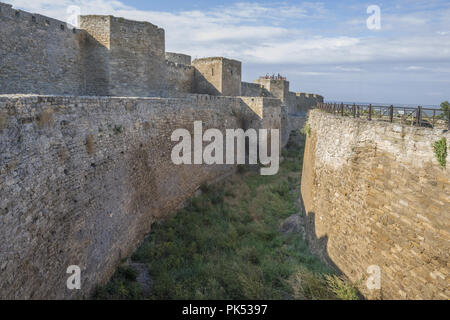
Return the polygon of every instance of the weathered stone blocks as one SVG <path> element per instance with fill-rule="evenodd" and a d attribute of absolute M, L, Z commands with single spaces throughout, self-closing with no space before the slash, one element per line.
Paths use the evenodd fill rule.
<path fill-rule="evenodd" d="M 328 262 L 357 282 L 363 279 L 361 289 L 368 298 L 399 299 L 449 299 L 450 277 L 449 270 L 450 252 L 450 169 L 441 169 L 430 144 L 443 137 L 450 141 L 450 133 L 435 129 L 410 127 L 380 122 L 373 122 L 331 115 L 314 109 L 308 116 L 312 134 L 306 143 L 301 190 L 307 214 L 308 228 L 308 237 L 313 248 Z M 367 268 L 374 264 L 381 268 L 381 290 L 369 290 L 364 284 L 368 277 Z"/>

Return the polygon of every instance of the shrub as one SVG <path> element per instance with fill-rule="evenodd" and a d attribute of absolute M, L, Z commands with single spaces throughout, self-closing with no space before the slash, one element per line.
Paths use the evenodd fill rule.
<path fill-rule="evenodd" d="M 122 133 L 124 131 L 123 126 L 119 125 L 115 125 L 113 129 L 114 134 L 117 134 L 115 135 Z"/>
<path fill-rule="evenodd" d="M 100 288 L 97 293 L 96 298 L 121 299 L 132 299 L 139 298 L 193 300 L 204 299 L 222 300 L 245 299 L 336 299 L 353 297 L 350 284 L 334 280 L 329 284 L 324 276 L 332 271 L 317 258 L 310 253 L 308 246 L 301 233 L 283 234 L 278 228 L 288 218 L 298 212 L 294 202 L 300 181 L 300 173 L 292 169 L 301 170 L 301 154 L 300 148 L 291 150 L 298 158 L 285 161 L 281 166 L 279 174 L 274 176 L 262 176 L 257 172 L 248 170 L 244 176 L 237 175 L 220 185 L 201 185 L 202 194 L 191 200 L 190 204 L 173 216 L 160 223 L 153 225 L 151 233 L 132 257 L 133 261 L 146 264 L 152 279 L 149 297 L 143 295 L 132 271 L 121 268 L 106 287 Z"/>
<path fill-rule="evenodd" d="M 446 119 L 449 120 L 450 118 L 450 103 L 447 101 L 443 101 L 445 102 L 442 102 L 440 106 L 442 111 L 443 111 Z"/>
<path fill-rule="evenodd" d="M 309 138 L 311 135 L 311 128 L 309 124 L 307 124 L 301 129 L 301 133 L 304 135 L 307 135 Z"/>
<path fill-rule="evenodd" d="M 441 167 L 444 168 L 446 167 L 447 149 L 447 147 L 446 138 L 442 138 L 434 143 L 433 144 L 432 146 L 436 157 Z"/>
<path fill-rule="evenodd" d="M 118 274 L 122 277 L 127 280 L 134 281 L 136 280 L 138 274 L 136 270 L 130 266 L 126 265 L 123 265 L 118 268 Z"/>
<path fill-rule="evenodd" d="M 358 295 L 358 291 L 357 287 L 348 280 L 343 277 L 339 277 L 335 275 L 325 275 L 326 282 L 329 288 L 339 299 L 344 300 L 357 300 L 359 299 Z"/>
<path fill-rule="evenodd" d="M 295 274 L 290 278 L 289 283 L 291 285 L 294 299 L 299 300 L 330 300 L 336 298 L 332 291 L 327 288 L 326 283 L 323 278 L 315 274 L 311 271 L 304 268 L 299 268 Z"/>

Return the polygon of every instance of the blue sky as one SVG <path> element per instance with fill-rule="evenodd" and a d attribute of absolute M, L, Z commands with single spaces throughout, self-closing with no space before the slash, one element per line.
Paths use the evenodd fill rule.
<path fill-rule="evenodd" d="M 223 56 L 243 61 L 243 81 L 250 81 L 265 73 L 281 73 L 290 79 L 292 91 L 316 93 L 324 95 L 326 99 L 340 101 L 398 103 L 436 105 L 445 100 L 450 100 L 450 0 L 348 1 L 227 1 L 195 0 L 191 1 L 85 0 L 2 0 L 12 4 L 17 8 L 39 13 L 63 20 L 68 18 L 67 8 L 72 5 L 78 6 L 83 14 L 110 14 L 127 18 L 152 22 L 166 30 L 166 50 L 190 54 L 194 57 Z M 378 5 L 381 10 L 381 30 L 368 30 L 366 22 L 370 15 L 366 11 L 369 5 Z"/>

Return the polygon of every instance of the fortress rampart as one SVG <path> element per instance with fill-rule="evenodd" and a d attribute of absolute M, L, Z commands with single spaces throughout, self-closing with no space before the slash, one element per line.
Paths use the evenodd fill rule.
<path fill-rule="evenodd" d="M 450 259 L 450 168 L 441 168 L 432 149 L 432 143 L 444 137 L 450 142 L 450 133 L 443 130 L 345 118 L 314 110 L 309 113 L 308 123 L 312 134 L 307 138 L 303 168 L 301 189 L 307 217 L 308 238 L 315 252 L 319 253 L 325 261 L 340 270 L 354 281 L 361 282 L 361 289 L 367 298 L 400 299 L 450 299 L 449 263 Z M 367 271 L 368 266 L 379 266 L 381 273 L 381 290 L 369 290 L 364 284 L 370 275 Z"/>
<path fill-rule="evenodd" d="M 109 279 L 121 259 L 127 257 L 150 230 L 151 224 L 179 208 L 204 183 L 215 181 L 233 173 L 236 165 L 174 165 L 170 158 L 173 145 L 171 134 L 177 128 L 187 128 L 193 136 L 193 121 L 203 121 L 204 130 L 217 127 L 225 134 L 225 129 L 240 128 L 280 128 L 280 100 L 267 98 L 250 98 L 246 102 L 239 98 L 194 95 L 180 99 L 46 96 L 0 96 L 1 123 L 0 132 L 1 199 L 0 204 L 0 298 L 38 299 L 88 297 L 96 285 Z M 82 291 L 76 292 L 66 290 L 66 270 L 69 265 L 79 265 L 82 269 Z"/>
<path fill-rule="evenodd" d="M 295 100 L 288 98 L 299 94 L 289 91 L 289 81 L 255 80 L 254 84 L 242 82 L 242 67 L 240 61 L 219 57 L 197 59 L 191 62 L 191 57 L 183 53 L 165 52 L 165 35 L 164 30 L 148 22 L 139 22 L 111 16 L 88 15 L 79 17 L 79 29 L 73 28 L 63 22 L 40 15 L 14 9 L 8 4 L 0 3 L 0 52 L 2 59 L 0 66 L 0 94 L 42 94 L 99 96 L 180 97 L 190 94 L 204 94 L 228 96 L 241 96 L 271 97 L 281 99 L 288 111 L 300 108 L 305 109 L 321 101 L 319 97 L 313 98 L 315 103 L 299 99 Z"/>
<path fill-rule="evenodd" d="M 203 183 L 217 181 L 235 172 L 236 165 L 199 165 L 175 166 L 170 159 L 172 147 L 171 134 L 177 128 L 187 128 L 192 134 L 194 121 L 202 121 L 205 129 L 261 128 L 280 129 L 282 146 L 287 143 L 290 133 L 301 128 L 306 120 L 306 113 L 325 98 L 314 94 L 290 92 L 287 80 L 259 79 L 253 83 L 243 82 L 241 62 L 221 57 L 192 60 L 187 54 L 165 52 L 164 30 L 148 22 L 137 22 L 111 16 L 80 16 L 80 29 L 73 29 L 63 22 L 40 15 L 13 9 L 10 5 L 0 3 L 0 219 L 0 299 L 66 299 L 88 297 L 96 286 L 108 280 L 121 260 L 129 255 L 149 231 L 153 222 L 162 219 L 181 206 Z M 367 266 L 375 265 L 381 268 L 382 290 L 371 291 L 362 285 L 362 292 L 369 298 L 449 299 L 449 243 L 450 169 L 439 168 L 430 144 L 443 136 L 449 141 L 449 133 L 434 129 L 407 127 L 394 124 L 338 117 L 315 110 L 310 112 L 311 135 L 307 138 L 302 181 L 302 194 L 307 215 L 307 233 L 312 248 L 326 261 L 356 282 L 367 276 Z M 82 291 L 68 291 L 66 270 L 69 265 L 79 265 L 82 270 Z"/>
<path fill-rule="evenodd" d="M 177 53 L 170 52 L 166 52 L 165 55 L 166 60 L 174 63 L 179 64 L 190 66 L 191 64 L 191 57 L 188 55 Z"/>
<path fill-rule="evenodd" d="M 194 78 L 195 76 L 195 67 L 188 65 L 180 64 L 169 61 L 166 60 L 167 80 L 167 95 L 171 97 L 182 97 L 188 94 L 194 93 L 196 90 Z"/>
<path fill-rule="evenodd" d="M 175 166 L 170 159 L 173 143 L 170 138 L 174 129 L 185 128 L 193 132 L 193 121 L 203 121 L 204 129 L 263 128 L 281 130 L 281 139 L 284 144 L 291 131 L 300 129 L 305 117 L 291 117 L 287 110 L 296 109 L 269 87 L 258 85 L 263 94 L 242 94 L 241 62 L 220 57 L 192 60 L 188 55 L 165 52 L 164 30 L 148 22 L 137 22 L 111 16 L 80 16 L 79 21 L 80 29 L 71 28 L 64 22 L 14 9 L 9 5 L 0 2 L 0 201 L 0 299 L 69 299 L 89 296 L 97 284 L 106 283 L 121 260 L 129 255 L 149 231 L 152 223 L 165 217 L 183 204 L 204 183 L 218 180 L 235 172 L 235 165 L 207 165 Z M 82 270 L 82 291 L 68 291 L 66 287 L 66 268 L 71 265 L 79 265 Z"/>
<path fill-rule="evenodd" d="M 84 58 L 82 54 L 82 44 L 87 35 L 84 31 L 69 28 L 66 23 L 40 15 L 13 9 L 10 5 L 0 3 L 0 94 L 25 93 L 58 94 L 71 94 L 80 95 L 85 92 L 85 79 Z"/>

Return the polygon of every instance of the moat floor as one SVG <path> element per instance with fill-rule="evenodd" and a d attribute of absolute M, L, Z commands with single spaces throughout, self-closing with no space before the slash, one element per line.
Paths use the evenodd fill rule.
<path fill-rule="evenodd" d="M 305 238 L 299 192 L 303 152 L 303 138 L 300 143 L 293 143 L 283 154 L 284 160 L 276 176 L 261 176 L 258 171 L 243 167 L 237 175 L 217 186 L 202 187 L 202 195 L 192 199 L 189 205 L 164 222 L 154 225 L 147 239 L 128 261 L 121 265 L 108 284 L 96 290 L 94 299 L 357 299 L 357 289 L 345 279 L 338 277 L 317 258 L 310 254 Z"/>

